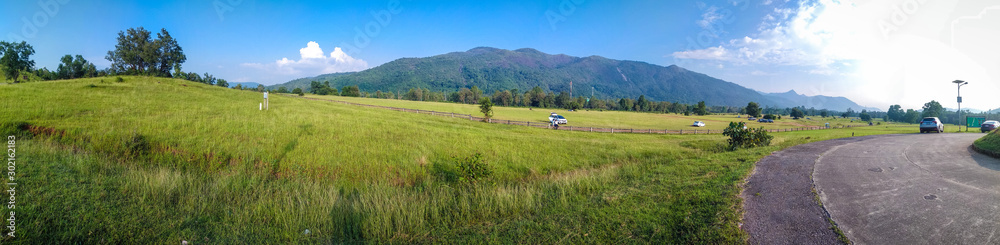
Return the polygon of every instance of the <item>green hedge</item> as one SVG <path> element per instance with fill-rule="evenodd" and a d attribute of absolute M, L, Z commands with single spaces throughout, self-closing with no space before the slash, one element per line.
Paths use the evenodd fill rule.
<path fill-rule="evenodd" d="M 1000 158 L 1000 130 L 996 130 L 975 141 L 973 145 L 975 149 L 981 153 L 995 157 Z"/>

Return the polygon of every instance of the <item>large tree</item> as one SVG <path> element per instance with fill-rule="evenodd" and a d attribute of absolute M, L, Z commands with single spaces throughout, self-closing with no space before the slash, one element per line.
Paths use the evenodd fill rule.
<path fill-rule="evenodd" d="M 922 116 L 925 117 L 940 117 L 943 111 L 943 108 L 941 104 L 933 100 L 932 101 L 925 103 L 923 107 L 921 108 L 923 109 Z"/>
<path fill-rule="evenodd" d="M 803 111 L 796 107 L 794 108 L 793 108 L 789 115 L 793 117 L 793 119 L 798 119 L 804 117 L 804 115 Z"/>
<path fill-rule="evenodd" d="M 905 116 L 905 112 L 901 109 L 901 106 L 897 104 L 898 105 L 891 105 L 888 111 L 887 112 L 887 116 L 889 120 L 898 122 L 903 121 L 903 117 Z"/>
<path fill-rule="evenodd" d="M 860 114 L 859 113 L 859 118 L 863 121 L 870 122 L 872 121 L 872 117 L 868 114 L 867 110 L 864 110 L 864 108 Z"/>
<path fill-rule="evenodd" d="M 141 27 L 136 28 L 131 28 L 118 34 L 117 43 L 115 50 L 109 51 L 106 57 L 111 63 L 111 69 L 117 73 L 162 76 L 170 76 L 170 70 L 180 71 L 181 64 L 187 60 L 182 49 L 175 40 L 169 34 L 165 29 L 161 29 L 161 32 L 157 34 L 157 39 L 153 40 L 150 32 Z"/>
<path fill-rule="evenodd" d="M 746 108 L 745 109 L 747 114 L 753 117 L 760 117 L 761 115 L 761 109 L 757 103 L 753 102 L 749 102 Z"/>
<path fill-rule="evenodd" d="M 0 40 L 0 66 L 3 66 L 4 70 L 4 75 L 9 78 L 13 78 L 13 82 L 17 83 L 22 71 L 31 72 L 34 68 L 35 62 L 29 58 L 35 52 L 32 46 L 23 41 L 19 43 L 11 43 Z"/>
<path fill-rule="evenodd" d="M 707 115 L 710 113 L 708 113 L 706 105 L 704 101 L 700 101 L 694 109 L 694 113 L 697 115 Z"/>
<path fill-rule="evenodd" d="M 920 114 L 914 110 L 912 109 L 907 109 L 906 112 L 903 117 L 903 121 L 907 123 L 917 123 L 920 119 Z"/>

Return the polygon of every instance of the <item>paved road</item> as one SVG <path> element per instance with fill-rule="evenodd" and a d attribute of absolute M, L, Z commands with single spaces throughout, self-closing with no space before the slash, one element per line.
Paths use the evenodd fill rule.
<path fill-rule="evenodd" d="M 969 145 L 984 134 L 946 134 L 921 134 L 880 136 L 834 146 L 821 154 L 815 162 L 813 177 L 815 187 L 829 215 L 852 242 L 859 244 L 1000 244 L 1000 161 L 974 152 Z"/>
<path fill-rule="evenodd" d="M 824 153 L 835 147 L 873 139 L 880 136 L 866 136 L 829 140 L 794 146 L 772 154 L 757 162 L 753 173 L 748 180 L 741 195 L 744 211 L 742 228 L 750 235 L 749 243 L 756 244 L 841 244 L 828 219 L 829 215 L 818 203 L 813 188 L 812 173 L 816 161 Z"/>

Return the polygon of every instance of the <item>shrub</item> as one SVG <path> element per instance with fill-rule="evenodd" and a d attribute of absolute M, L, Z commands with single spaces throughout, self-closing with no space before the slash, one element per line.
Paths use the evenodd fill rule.
<path fill-rule="evenodd" d="M 480 106 L 480 111 L 484 114 L 484 118 L 483 120 L 484 122 L 488 122 L 490 118 L 492 118 L 493 114 L 493 110 L 492 108 L 494 105 L 491 101 L 489 97 L 482 97 L 479 102 Z"/>
<path fill-rule="evenodd" d="M 728 127 L 724 130 L 723 135 L 730 137 L 728 141 L 729 145 L 728 150 L 735 150 L 741 148 L 750 148 L 760 146 L 768 146 L 773 138 L 767 132 L 763 127 L 755 129 L 753 128 L 745 128 L 745 123 L 743 122 L 735 123 L 737 122 L 731 122 Z"/>
<path fill-rule="evenodd" d="M 116 82 L 120 82 L 118 83 L 124 82 L 124 79 L 121 77 L 117 77 L 116 80 Z"/>
<path fill-rule="evenodd" d="M 481 154 L 477 152 L 477 153 L 472 156 L 466 158 L 462 160 L 458 161 L 458 166 L 461 175 L 459 179 L 461 181 L 471 182 L 474 183 L 482 179 L 487 178 L 492 174 L 492 171 L 487 163 Z"/>
<path fill-rule="evenodd" d="M 480 152 L 469 157 L 463 158 L 453 158 L 452 161 L 440 162 L 435 162 L 431 167 L 432 174 L 442 181 L 452 183 L 458 182 L 463 183 L 476 183 L 485 179 L 491 176 L 493 171 Z"/>
<path fill-rule="evenodd" d="M 147 154 L 151 148 L 151 144 L 147 138 L 140 134 L 134 133 L 126 138 L 123 143 L 123 153 L 127 156 L 132 157 L 136 157 L 143 156 Z"/>

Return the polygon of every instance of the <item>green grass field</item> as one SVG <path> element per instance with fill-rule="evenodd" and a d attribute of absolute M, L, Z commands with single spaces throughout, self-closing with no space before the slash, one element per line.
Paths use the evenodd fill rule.
<path fill-rule="evenodd" d="M 868 123 L 857 120 L 853 122 L 849 119 L 828 117 L 822 118 L 818 116 L 794 120 L 785 116 L 774 123 L 759 123 L 755 121 L 748 121 L 745 116 L 727 114 L 700 116 L 686 116 L 678 114 L 637 113 L 633 112 L 588 110 L 568 111 L 563 109 L 545 108 L 535 108 L 505 107 L 495 106 L 494 111 L 494 119 L 528 121 L 542 123 L 548 123 L 547 118 L 552 111 L 564 116 L 568 119 L 571 126 L 583 127 L 651 129 L 688 130 L 700 129 L 722 130 L 727 127 L 730 122 L 745 122 L 751 127 L 763 127 L 767 129 L 778 129 L 812 127 L 821 127 L 828 123 L 833 127 L 846 126 L 862 126 Z M 305 97 L 322 99 L 344 101 L 364 104 L 467 114 L 478 116 L 482 115 L 477 105 L 465 104 L 384 99 L 313 95 L 309 94 Z M 706 127 L 692 127 L 693 121 L 702 121 L 706 123 Z"/>
<path fill-rule="evenodd" d="M 832 138 L 891 133 L 914 133 L 911 127 L 873 127 L 776 133 L 772 146 L 731 152 L 722 150 L 726 138 L 720 135 L 655 135 L 572 132 L 493 124 L 272 95 L 270 111 L 258 111 L 261 93 L 227 89 L 172 79 L 127 76 L 121 84 L 107 77 L 74 80 L 0 85 L 0 134 L 17 136 L 17 207 L 0 212 L 17 211 L 17 239 L 4 238 L 3 243 L 176 243 L 183 240 L 201 243 L 322 243 L 359 241 L 384 243 L 744 243 L 747 235 L 738 228 L 740 217 L 739 185 L 760 158 L 789 146 Z M 621 112 L 580 112 L 564 113 L 572 120 L 614 126 L 616 121 L 669 116 Z M 490 174 L 476 180 L 463 173 L 464 159 L 480 153 Z M 522 108 L 498 108 L 497 118 L 533 120 L 536 112 L 543 121 L 548 111 L 513 112 Z M 414 103 L 409 101 L 371 100 L 398 103 L 407 108 L 448 107 L 471 108 L 467 105 Z"/>

